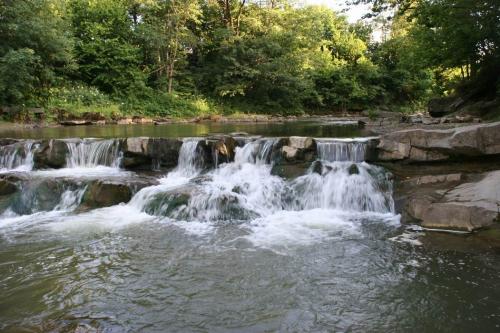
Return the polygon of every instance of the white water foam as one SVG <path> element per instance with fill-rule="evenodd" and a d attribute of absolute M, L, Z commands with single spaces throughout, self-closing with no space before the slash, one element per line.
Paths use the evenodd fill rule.
<path fill-rule="evenodd" d="M 30 172 L 33 168 L 33 150 L 36 146 L 34 142 L 30 141 L 26 141 L 0 147 L 0 173 L 5 173 L 14 171 L 21 172 Z"/>
<path fill-rule="evenodd" d="M 323 209 L 311 209 L 313 210 L 291 211 L 280 211 L 268 216 L 256 219 L 249 224 L 251 234 L 245 237 L 255 245 L 262 247 L 271 248 L 275 246 L 286 246 L 309 245 L 327 239 L 337 239 L 349 237 L 358 237 L 361 233 L 359 224 L 351 222 L 344 214 L 335 210 Z"/>
<path fill-rule="evenodd" d="M 67 168 L 91 168 L 99 166 L 108 166 L 114 168 L 119 168 L 121 157 L 118 140 L 106 140 L 84 139 L 80 141 L 67 141 L 66 143 L 69 153 L 66 159 L 66 164 Z"/>
<path fill-rule="evenodd" d="M 391 183 L 383 169 L 361 162 L 343 162 L 335 161 L 337 154 L 335 150 L 323 150 L 320 168 L 314 164 L 306 174 L 291 181 L 272 175 L 271 157 L 275 140 L 261 139 L 255 140 L 236 150 L 235 162 L 223 164 L 218 168 L 203 174 L 198 139 L 186 139 L 181 147 L 178 166 L 160 180 L 160 184 L 144 188 L 137 193 L 128 204 L 98 209 L 83 214 L 55 216 L 49 225 L 54 231 L 81 229 L 95 230 L 120 228 L 130 224 L 152 221 L 162 221 L 180 227 L 190 234 L 203 235 L 212 232 L 222 221 L 239 221 L 241 228 L 251 232 L 246 238 L 256 246 L 267 247 L 278 246 L 305 245 L 328 239 L 336 239 L 348 237 L 361 237 L 361 220 L 371 219 L 385 223 L 399 223 L 394 213 Z M 112 163 L 104 161 L 112 166 L 101 166 L 105 150 L 116 161 L 118 155 L 109 152 L 114 149 L 110 143 L 87 147 L 83 152 L 75 145 L 73 152 L 87 157 L 73 158 L 73 167 L 57 170 L 37 171 L 33 174 L 51 177 L 87 177 L 93 172 L 99 175 L 116 175 L 122 172 Z M 170 204 L 170 196 L 176 193 L 187 193 L 189 198 L 171 209 L 146 209 L 151 203 Z M 74 196 L 68 194 L 61 197 L 61 207 L 70 207 Z M 352 159 L 357 160 L 360 156 L 354 155 Z"/>

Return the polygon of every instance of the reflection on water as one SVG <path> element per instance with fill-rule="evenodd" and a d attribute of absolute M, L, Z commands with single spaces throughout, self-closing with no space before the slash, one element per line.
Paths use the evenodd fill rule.
<path fill-rule="evenodd" d="M 142 136 L 151 137 L 192 137 L 203 136 L 212 133 L 222 133 L 245 132 L 253 135 L 272 136 L 287 136 L 291 135 L 321 137 L 350 137 L 365 136 L 364 131 L 358 128 L 357 124 L 349 123 L 342 124 L 311 121 L 294 121 L 296 122 L 272 123 L 229 123 L 211 122 L 157 125 L 148 124 L 144 125 L 139 124 L 133 125 L 100 125 L 46 128 L 26 129 L 14 128 L 10 129 L 4 128 L 0 129 L 0 137 L 41 139 L 46 138 L 105 138 L 138 137 Z"/>

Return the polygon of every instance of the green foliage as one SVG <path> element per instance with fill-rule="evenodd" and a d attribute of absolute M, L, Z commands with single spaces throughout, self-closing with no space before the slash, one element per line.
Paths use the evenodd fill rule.
<path fill-rule="evenodd" d="M 67 87 L 54 88 L 50 90 L 50 96 L 49 101 L 52 106 L 74 105 L 91 106 L 102 106 L 107 105 L 111 103 L 110 99 L 108 95 L 104 94 L 94 87 L 90 87 L 83 85 L 76 85 Z"/>
<path fill-rule="evenodd" d="M 479 3 L 466 0 L 352 0 L 374 5 L 375 11 L 396 5 L 399 11 L 392 22 L 390 38 L 378 43 L 372 40 L 373 25 L 360 22 L 352 24 L 329 8 L 318 6 L 297 6 L 290 0 L 273 1 L 273 6 L 261 7 L 251 1 L 235 0 L 208 1 L 177 0 L 3 0 L 0 5 L 0 105 L 48 106 L 52 109 L 64 109 L 76 113 L 99 110 L 108 115 L 118 113 L 141 114 L 159 117 L 177 117 L 220 112 L 295 114 L 316 111 L 324 112 L 375 109 L 382 104 L 390 104 L 396 111 L 409 112 L 421 109 L 428 98 L 461 90 L 470 96 L 495 98 L 500 90 L 500 37 L 499 4 L 497 0 L 485 0 Z"/>
<path fill-rule="evenodd" d="M 124 1 L 106 0 L 95 1 L 91 0 L 71 0 L 71 19 L 76 41 L 75 46 L 76 58 L 79 66 L 78 78 L 90 85 L 94 85 L 104 92 L 112 94 L 123 94 L 135 85 L 141 85 L 147 77 L 140 69 L 142 54 L 141 48 L 134 44 L 134 32 L 132 28 L 132 23 L 128 14 L 127 7 Z"/>
<path fill-rule="evenodd" d="M 36 98 L 37 93 L 36 89 L 39 83 L 38 71 L 40 67 L 40 57 L 35 54 L 34 50 L 27 48 L 22 48 L 15 50 L 9 50 L 0 60 L 0 100 L 9 105 L 21 105 L 33 102 Z"/>
<path fill-rule="evenodd" d="M 3 0 L 0 7 L 0 104 L 13 105 L 42 105 L 46 103 L 47 89 L 52 85 L 56 84 L 59 78 L 71 69 L 72 61 L 71 49 L 72 43 L 68 27 L 63 18 L 64 7 L 56 0 Z"/>
<path fill-rule="evenodd" d="M 138 98 L 135 96 L 129 99 L 123 104 L 121 108 L 124 112 L 132 114 L 140 114 L 155 117 L 172 117 L 193 116 L 213 113 L 217 110 L 215 105 L 212 104 L 202 97 L 180 95 L 173 93 L 166 93 L 151 91 L 149 93 Z"/>
<path fill-rule="evenodd" d="M 52 88 L 49 90 L 48 107 L 49 110 L 64 110 L 70 114 L 77 115 L 87 113 L 98 113 L 106 117 L 111 118 L 121 113 L 119 104 L 108 96 L 100 91 L 95 87 L 90 87 L 83 84 L 79 84 L 73 85 Z"/>

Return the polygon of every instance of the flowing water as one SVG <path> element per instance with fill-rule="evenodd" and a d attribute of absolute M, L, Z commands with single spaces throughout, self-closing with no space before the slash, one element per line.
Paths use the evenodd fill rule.
<path fill-rule="evenodd" d="M 17 171 L 28 171 L 32 170 L 33 166 L 33 154 L 34 142 L 28 141 L 0 147 L 0 172 L 6 172 L 14 170 Z"/>
<path fill-rule="evenodd" d="M 68 140 L 69 155 L 65 169 L 33 171 L 28 151 L 20 146 L 16 156 L 4 151 L 0 160 L 3 170 L 20 176 L 22 191 L 14 200 L 0 204 L 0 331 L 69 332 L 82 331 L 125 332 L 407 332 L 494 332 L 500 330 L 500 291 L 496 286 L 500 271 L 500 255 L 489 252 L 463 251 L 426 247 L 417 234 L 410 234 L 400 223 L 394 207 L 391 176 L 382 168 L 364 162 L 366 140 L 320 140 L 318 144 L 319 158 L 299 177 L 288 180 L 273 174 L 275 139 L 249 140 L 236 150 L 234 162 L 220 163 L 216 169 L 207 170 L 201 157 L 199 139 L 186 137 L 181 148 L 177 167 L 168 173 L 158 176 L 157 183 L 138 190 L 129 203 L 87 211 L 79 210 L 89 178 L 131 180 L 139 175 L 118 169 L 120 155 L 113 140 Z"/>

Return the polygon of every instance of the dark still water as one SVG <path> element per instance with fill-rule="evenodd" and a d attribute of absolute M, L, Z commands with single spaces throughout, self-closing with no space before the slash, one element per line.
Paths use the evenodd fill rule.
<path fill-rule="evenodd" d="M 148 124 L 144 125 L 137 124 L 133 125 L 98 125 L 27 129 L 15 128 L 10 129 L 5 127 L 0 128 L 0 137 L 32 139 L 71 138 L 101 138 L 146 137 L 197 137 L 215 133 L 222 133 L 245 132 L 252 135 L 273 136 L 291 136 L 289 135 L 320 137 L 350 137 L 367 136 L 366 131 L 359 129 L 357 123 L 347 122 L 342 123 L 322 121 L 292 121 L 294 122 L 271 123 L 225 123 L 217 122 L 183 123 L 159 125 Z"/>

